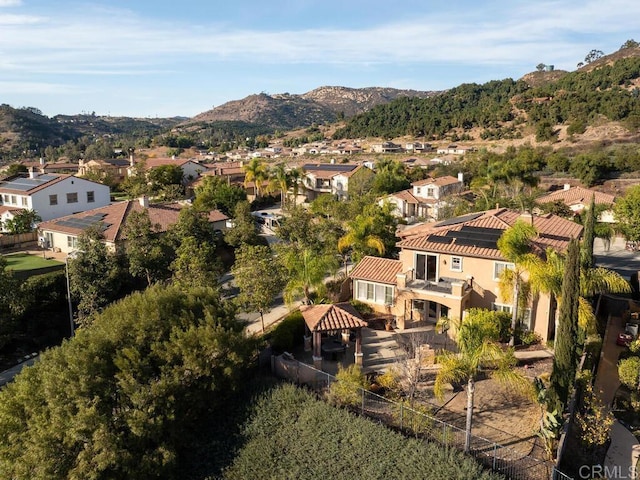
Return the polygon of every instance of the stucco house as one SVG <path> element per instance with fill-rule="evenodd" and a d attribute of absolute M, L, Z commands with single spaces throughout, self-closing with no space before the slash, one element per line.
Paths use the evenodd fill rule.
<path fill-rule="evenodd" d="M 548 203 L 561 202 L 568 206 L 575 214 L 580 214 L 584 209 L 589 208 L 593 197 L 596 205 L 602 205 L 607 207 L 600 215 L 598 221 L 602 222 L 613 223 L 615 220 L 612 208 L 615 201 L 615 196 L 613 195 L 582 187 L 565 184 L 562 189 L 551 192 L 538 197 L 535 201 L 539 206 Z"/>
<path fill-rule="evenodd" d="M 160 226 L 158 233 L 166 232 L 169 227 L 177 222 L 180 210 L 188 206 L 184 204 L 175 202 L 166 204 L 150 204 L 145 196 L 136 200 L 130 200 L 119 202 L 100 208 L 40 223 L 38 227 L 40 237 L 46 238 L 49 248 L 62 252 L 69 253 L 77 248 L 78 237 L 89 227 L 98 225 L 102 229 L 106 246 L 113 251 L 126 240 L 123 232 L 123 228 L 130 214 L 134 212 L 148 211 L 151 223 Z M 213 225 L 214 230 L 225 231 L 228 217 L 218 210 L 212 210 L 209 214 L 209 220 Z"/>
<path fill-rule="evenodd" d="M 209 168 L 207 166 L 191 159 L 175 158 L 149 158 L 144 161 L 145 170 L 148 171 L 161 166 L 170 165 L 174 165 L 180 168 L 183 173 L 183 182 L 185 185 L 196 179 Z M 132 167 L 129 167 L 128 175 L 134 174 Z"/>
<path fill-rule="evenodd" d="M 330 194 L 334 195 L 339 199 L 347 199 L 349 194 L 349 184 L 353 185 L 362 182 L 368 181 L 375 173 L 369 168 L 361 164 L 348 163 L 346 164 L 339 164 L 331 163 L 329 164 L 303 164 L 302 169 L 305 176 L 302 182 L 308 202 L 313 200 L 322 194 Z"/>
<path fill-rule="evenodd" d="M 534 242 L 534 251 L 542 256 L 548 247 L 564 253 L 571 238 L 579 238 L 582 233 L 581 225 L 554 215 L 533 216 L 502 208 L 488 211 L 474 213 L 432 224 L 417 225 L 399 232 L 401 236 L 397 246 L 401 249 L 398 260 L 367 256 L 361 260 L 350 273 L 353 284 L 353 298 L 368 304 L 377 312 L 394 315 L 398 329 L 438 322 L 441 317 L 461 318 L 466 310 L 473 307 L 512 312 L 512 302 L 501 297 L 499 287 L 500 274 L 504 269 L 515 268 L 501 255 L 496 242 L 504 231 L 520 220 L 532 223 L 539 233 Z M 546 294 L 539 294 L 532 301 L 520 319 L 522 328 L 537 332 L 545 342 L 555 337 L 556 302 Z"/>
<path fill-rule="evenodd" d="M 452 176 L 445 176 L 434 178 L 428 178 L 412 183 L 412 188 L 384 196 L 379 201 L 380 206 L 386 202 L 395 205 L 394 214 L 405 219 L 408 223 L 412 223 L 417 219 L 422 219 L 428 221 L 436 221 L 439 217 L 442 208 L 448 205 L 447 198 L 463 191 L 464 187 L 464 182 L 462 174 L 459 174 L 457 178 Z"/>
<path fill-rule="evenodd" d="M 110 204 L 110 190 L 108 186 L 68 174 L 37 174 L 30 172 L 29 177 L 16 177 L 0 182 L 0 206 L 34 210 L 44 221 Z"/>

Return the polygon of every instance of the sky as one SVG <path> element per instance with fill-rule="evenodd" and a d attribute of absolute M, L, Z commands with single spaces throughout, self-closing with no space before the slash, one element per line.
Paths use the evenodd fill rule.
<path fill-rule="evenodd" d="M 507 78 L 518 79 L 541 63 L 572 72 L 592 48 L 613 54 L 627 39 L 639 40 L 640 1 L 634 0 L 463 0 L 90 0 L 0 0 L 0 102 L 17 107 L 38 107 L 45 115 L 91 113 L 99 115 L 146 117 L 192 116 L 224 103 L 261 92 L 301 94 L 322 86 L 381 87 L 422 90 L 444 90 L 465 83 L 480 83 Z"/>

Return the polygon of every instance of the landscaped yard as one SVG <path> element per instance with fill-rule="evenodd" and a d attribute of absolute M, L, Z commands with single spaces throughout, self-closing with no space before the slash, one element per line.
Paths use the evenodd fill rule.
<path fill-rule="evenodd" d="M 7 269 L 17 271 L 24 271 L 61 265 L 61 261 L 45 259 L 40 255 L 35 255 L 24 253 L 16 253 L 3 256 L 8 261 Z"/>

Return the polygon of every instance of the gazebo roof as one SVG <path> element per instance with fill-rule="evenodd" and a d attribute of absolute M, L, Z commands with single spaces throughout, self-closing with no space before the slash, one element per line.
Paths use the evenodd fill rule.
<path fill-rule="evenodd" d="M 311 332 L 318 332 L 360 328 L 368 326 L 367 322 L 363 320 L 357 310 L 348 302 L 328 305 L 323 304 L 306 306 L 301 306 L 300 310 L 307 326 Z"/>

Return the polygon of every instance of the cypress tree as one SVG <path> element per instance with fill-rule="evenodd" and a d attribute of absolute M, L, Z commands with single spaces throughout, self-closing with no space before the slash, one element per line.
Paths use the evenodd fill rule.
<path fill-rule="evenodd" d="M 593 252 L 595 233 L 596 214 L 595 209 L 595 196 L 593 194 L 589 208 L 586 212 L 583 235 L 583 240 L 584 264 L 585 268 L 590 268 L 594 266 L 594 259 Z"/>
<path fill-rule="evenodd" d="M 577 364 L 577 330 L 580 269 L 580 250 L 577 239 L 572 239 L 569 244 L 567 252 L 567 259 L 564 273 L 559 314 L 559 323 L 555 341 L 555 352 L 550 384 L 552 404 L 548 406 L 554 408 L 559 412 L 563 411 L 568 399 L 570 390 L 575 377 Z"/>

